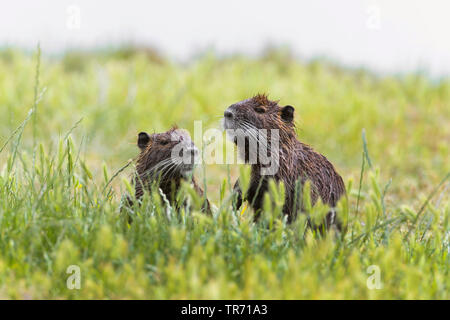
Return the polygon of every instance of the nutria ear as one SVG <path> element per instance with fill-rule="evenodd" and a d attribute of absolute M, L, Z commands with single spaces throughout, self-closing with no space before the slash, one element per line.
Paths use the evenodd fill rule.
<path fill-rule="evenodd" d="M 281 113 L 281 117 L 284 121 L 288 122 L 292 122 L 294 117 L 294 109 L 292 106 L 288 105 L 286 105 L 286 106 L 282 108 Z"/>
<path fill-rule="evenodd" d="M 150 140 L 150 136 L 145 132 L 140 132 L 138 135 L 138 140 L 137 144 L 140 149 L 143 150 L 148 144 Z"/>

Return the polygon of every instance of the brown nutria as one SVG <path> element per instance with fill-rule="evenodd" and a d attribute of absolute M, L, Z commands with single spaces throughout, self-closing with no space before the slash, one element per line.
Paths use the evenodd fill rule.
<path fill-rule="evenodd" d="M 270 101 L 266 95 L 259 95 L 249 99 L 238 102 L 228 107 L 224 113 L 224 127 L 228 135 L 238 147 L 238 151 L 248 164 L 252 153 L 249 146 L 266 147 L 268 156 L 275 156 L 276 170 L 268 173 L 262 173 L 265 166 L 261 162 L 258 154 L 256 161 L 251 164 L 250 185 L 244 197 L 248 201 L 257 215 L 263 208 L 264 193 L 268 190 L 268 179 L 273 179 L 284 182 L 285 188 L 285 199 L 283 209 L 283 213 L 287 215 L 290 222 L 302 208 L 300 190 L 306 180 L 310 180 L 311 186 L 311 204 L 315 203 L 319 196 L 323 202 L 331 207 L 335 207 L 339 199 L 345 192 L 345 186 L 341 177 L 326 157 L 316 152 L 309 146 L 299 141 L 296 136 L 294 118 L 294 108 L 289 105 L 282 107 L 278 106 L 278 101 Z M 340 223 L 335 217 L 334 209 L 327 214 L 324 224 L 325 229 L 334 224 L 340 230 Z M 241 206 L 243 199 L 238 180 L 235 185 L 235 190 L 238 194 L 237 207 Z M 278 136 L 277 151 L 272 151 L 274 144 L 270 136 Z M 237 142 L 238 138 L 242 138 L 243 133 L 245 144 L 240 146 Z M 264 142 L 261 141 L 261 132 L 266 132 Z"/>
<path fill-rule="evenodd" d="M 150 135 L 145 132 L 139 132 L 137 144 L 140 150 L 136 163 L 136 172 L 132 182 L 135 187 L 135 198 L 139 200 L 143 195 L 145 190 L 149 190 L 152 184 L 156 184 L 161 191 L 172 206 L 179 210 L 179 205 L 176 200 L 176 194 L 180 187 L 182 179 L 189 181 L 199 196 L 204 197 L 203 191 L 197 183 L 193 175 L 194 164 L 198 156 L 198 150 L 192 141 L 188 132 L 184 130 L 174 127 L 163 133 L 155 133 Z M 202 210 L 210 213 L 210 205 L 208 199 L 205 199 Z M 132 205 L 132 200 L 127 196 L 127 202 L 128 206 Z"/>

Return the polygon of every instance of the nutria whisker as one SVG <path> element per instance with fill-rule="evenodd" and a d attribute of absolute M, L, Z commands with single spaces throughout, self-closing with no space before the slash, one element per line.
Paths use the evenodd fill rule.
<path fill-rule="evenodd" d="M 167 166 L 171 164 L 172 160 L 170 159 L 166 159 L 168 160 L 164 160 L 156 164 L 152 167 L 148 169 L 141 174 L 141 176 L 146 177 L 151 177 L 153 173 L 154 174 L 164 170 Z"/>
<path fill-rule="evenodd" d="M 166 170 L 163 175 L 164 175 L 165 178 L 167 178 L 167 180 L 171 180 L 174 176 L 177 171 L 175 170 L 179 167 L 179 163 L 173 162 L 172 160 L 172 163 L 168 166 L 167 166 Z"/>
<path fill-rule="evenodd" d="M 269 144 L 267 139 L 267 135 L 266 133 L 265 139 L 260 139 L 260 133 L 256 127 L 245 121 L 241 124 L 246 129 L 245 131 L 254 141 L 259 147 L 256 152 L 256 157 L 261 156 L 263 156 L 258 153 L 261 152 L 266 152 L 266 156 L 267 155 L 268 150 L 272 156 L 272 150 L 273 149 L 269 148 Z M 278 165 L 278 159 L 275 155 L 275 161 L 276 161 L 275 165 Z"/>

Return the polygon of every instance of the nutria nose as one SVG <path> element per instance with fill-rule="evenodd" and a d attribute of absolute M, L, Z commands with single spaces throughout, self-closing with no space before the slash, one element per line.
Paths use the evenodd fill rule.
<path fill-rule="evenodd" d="M 193 147 L 189 147 L 185 149 L 182 149 L 180 153 L 183 158 L 185 154 L 185 151 L 187 156 L 191 156 L 196 157 L 198 154 L 198 149 L 195 147 L 191 148 Z"/>
<path fill-rule="evenodd" d="M 190 151 L 191 156 L 197 156 L 198 154 L 198 150 L 196 148 L 192 148 L 187 150 Z"/>
<path fill-rule="evenodd" d="M 197 151 L 195 149 L 187 147 L 188 148 L 182 148 L 180 151 L 180 155 L 183 156 L 184 156 L 186 152 L 187 155 L 195 155 Z"/>
<path fill-rule="evenodd" d="M 224 117 L 230 119 L 233 117 L 233 113 L 230 111 L 226 110 L 224 113 Z"/>

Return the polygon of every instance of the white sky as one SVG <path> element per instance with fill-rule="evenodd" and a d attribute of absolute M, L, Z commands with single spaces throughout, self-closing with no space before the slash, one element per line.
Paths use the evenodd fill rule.
<path fill-rule="evenodd" d="M 185 60 L 201 50 L 213 48 L 220 53 L 233 53 L 256 54 L 269 44 L 287 45 L 297 54 L 303 57 L 327 56 L 344 64 L 354 66 L 365 66 L 376 71 L 395 72 L 426 70 L 435 76 L 450 76 L 450 0 L 351 0 L 279 1 L 194 0 L 178 1 L 170 0 L 152 1 L 72 0 L 38 0 L 0 0 L 0 47 L 11 45 L 32 48 L 40 41 L 44 53 L 54 53 L 70 48 L 86 48 L 131 42 L 151 45 L 179 60 Z"/>

